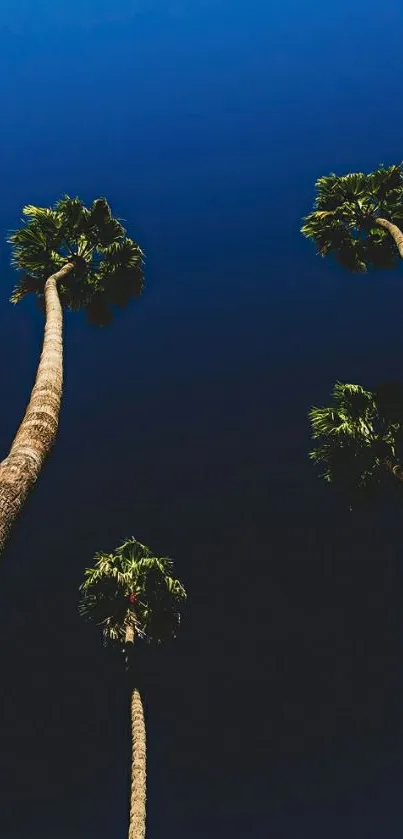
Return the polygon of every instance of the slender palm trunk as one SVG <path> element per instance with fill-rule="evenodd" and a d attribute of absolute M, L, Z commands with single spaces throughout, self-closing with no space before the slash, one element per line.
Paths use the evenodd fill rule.
<path fill-rule="evenodd" d="M 125 633 L 125 645 L 130 644 L 134 644 L 135 638 L 135 628 L 134 623 L 131 621 L 127 623 Z"/>
<path fill-rule="evenodd" d="M 403 233 L 398 226 L 383 218 L 377 217 L 375 220 L 376 224 L 389 232 L 393 239 L 399 252 L 400 257 L 403 259 Z M 388 458 L 386 461 L 386 466 L 396 479 L 403 482 L 403 468 L 400 464 L 392 463 Z"/>
<path fill-rule="evenodd" d="M 403 258 L 403 233 L 398 226 L 392 223 L 386 219 L 377 217 L 375 221 L 377 225 L 388 231 L 394 240 L 397 248 L 399 252 L 400 257 Z"/>
<path fill-rule="evenodd" d="M 146 828 L 146 736 L 144 714 L 140 692 L 136 689 L 132 691 L 131 704 L 131 725 L 132 747 L 131 782 L 130 819 L 128 839 L 144 839 Z"/>
<path fill-rule="evenodd" d="M 46 318 L 43 346 L 35 382 L 26 412 L 12 444 L 9 454 L 0 464 L 0 553 L 3 549 L 12 526 L 22 507 L 32 486 L 40 474 L 45 459 L 55 441 L 58 425 L 62 393 L 63 373 L 63 347 L 62 338 L 63 318 L 57 283 L 74 268 L 73 263 L 67 263 L 62 269 L 47 279 L 44 291 L 45 296 Z"/>

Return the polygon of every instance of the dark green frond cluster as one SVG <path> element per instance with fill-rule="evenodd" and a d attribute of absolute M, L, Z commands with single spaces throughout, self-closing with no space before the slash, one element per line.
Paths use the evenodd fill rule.
<path fill-rule="evenodd" d="M 364 273 L 369 267 L 383 269 L 393 267 L 397 264 L 399 256 L 395 243 L 389 234 L 375 223 L 377 217 L 386 218 L 399 227 L 403 222 L 403 170 L 401 165 L 394 165 L 388 168 L 381 167 L 370 174 L 351 173 L 341 177 L 333 174 L 319 178 L 316 183 L 316 196 L 313 210 L 305 219 L 300 232 L 314 242 L 320 255 L 325 256 L 331 252 L 342 266 L 355 273 Z"/>
<path fill-rule="evenodd" d="M 361 494 L 372 494 L 391 478 L 393 466 L 400 463 L 403 456 L 403 386 L 393 383 L 384 384 L 373 391 L 367 391 L 359 385 L 337 382 L 334 388 L 332 403 L 328 407 L 312 408 L 309 414 L 312 431 L 312 438 L 319 443 L 310 455 L 312 460 L 324 468 L 322 475 L 327 481 L 335 483 L 349 494 L 351 500 Z"/>
<path fill-rule="evenodd" d="M 180 621 L 180 607 L 186 599 L 186 593 L 182 584 L 172 576 L 173 563 L 171 559 L 164 557 L 155 557 L 150 549 L 133 538 L 126 540 L 113 554 L 97 554 L 94 567 L 86 570 L 84 582 L 81 587 L 82 597 L 79 607 L 80 614 L 101 626 L 105 640 L 124 643 L 128 622 L 133 621 L 137 636 L 149 641 L 160 642 L 176 636 Z"/>
<path fill-rule="evenodd" d="M 105 325 L 112 319 L 112 306 L 125 306 L 132 298 L 141 295 L 144 283 L 143 268 L 144 256 L 138 244 L 126 235 L 126 231 L 119 221 L 112 216 L 110 208 L 105 198 L 96 199 L 88 209 L 79 198 L 64 196 L 51 208 L 36 207 L 31 205 L 24 207 L 25 224 L 10 235 L 9 240 L 13 247 L 12 264 L 23 273 L 11 299 L 15 303 L 27 294 L 33 292 L 43 297 L 45 279 L 68 262 L 73 262 L 74 270 L 68 274 L 59 288 L 60 297 L 63 305 L 72 310 L 85 309 L 91 322 Z"/>

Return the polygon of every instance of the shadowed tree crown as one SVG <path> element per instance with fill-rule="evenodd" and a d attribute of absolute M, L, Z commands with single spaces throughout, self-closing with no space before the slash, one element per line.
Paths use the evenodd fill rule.
<path fill-rule="evenodd" d="M 379 495 L 380 491 L 390 488 L 403 495 L 403 386 L 396 383 L 388 383 L 380 386 L 373 391 L 368 391 L 359 385 L 337 382 L 334 388 L 332 402 L 328 407 L 312 408 L 309 413 L 313 439 L 319 443 L 310 455 L 314 462 L 325 468 L 321 475 L 326 481 L 334 483 L 346 493 L 352 503 Z"/>
<path fill-rule="evenodd" d="M 22 210 L 26 220 L 22 227 L 10 235 L 9 240 L 13 247 L 12 263 L 22 274 L 10 300 L 15 303 L 29 293 L 35 293 L 42 303 L 46 279 L 68 263 L 74 263 L 74 269 L 58 285 L 59 296 L 63 306 L 73 310 L 86 310 L 90 322 L 104 325 L 112 319 L 112 306 L 125 306 L 131 298 L 138 296 L 143 288 L 143 254 L 139 246 L 129 238 L 120 222 L 112 216 L 108 202 L 103 198 L 96 199 L 88 209 L 79 198 L 64 196 L 51 209 L 28 205 Z"/>
<path fill-rule="evenodd" d="M 305 236 L 314 242 L 320 255 L 332 254 L 340 264 L 353 272 L 364 272 L 371 268 L 383 269 L 395 267 L 403 251 L 403 236 L 400 229 L 403 224 L 403 170 L 401 165 L 393 165 L 388 168 L 381 167 L 369 174 L 359 173 L 352 173 L 342 176 L 334 174 L 319 178 L 316 182 L 316 196 L 313 210 L 305 219 L 301 231 Z"/>

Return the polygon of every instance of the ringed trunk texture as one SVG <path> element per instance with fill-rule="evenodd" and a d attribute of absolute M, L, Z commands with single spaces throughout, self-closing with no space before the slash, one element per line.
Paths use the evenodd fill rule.
<path fill-rule="evenodd" d="M 135 629 L 134 624 L 133 622 L 129 622 L 126 626 L 125 635 L 125 644 L 134 644 L 135 638 Z"/>
<path fill-rule="evenodd" d="M 377 217 L 375 221 L 377 225 L 388 231 L 394 240 L 400 256 L 403 260 L 403 233 L 398 226 L 392 223 L 386 219 Z"/>
<path fill-rule="evenodd" d="M 44 462 L 56 438 L 61 404 L 63 377 L 63 346 L 62 342 L 63 314 L 56 283 L 74 269 L 74 263 L 67 263 L 63 268 L 48 278 L 44 288 L 46 315 L 43 346 L 35 382 L 26 412 L 12 444 L 9 454 L 0 464 L 0 552 L 3 550 L 11 528 L 22 508 L 30 489 L 39 476 Z"/>
<path fill-rule="evenodd" d="M 131 704 L 132 761 L 131 770 L 131 786 L 130 819 L 128 839 L 145 839 L 146 825 L 146 736 L 144 714 L 140 692 L 136 689 L 132 691 Z"/>

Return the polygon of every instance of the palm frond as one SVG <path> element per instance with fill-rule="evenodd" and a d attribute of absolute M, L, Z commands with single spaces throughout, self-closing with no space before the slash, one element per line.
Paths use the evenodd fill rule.
<path fill-rule="evenodd" d="M 384 231 L 379 228 L 375 228 L 370 230 L 367 237 L 362 243 L 363 253 L 363 260 L 365 264 L 379 270 L 384 270 L 396 267 L 399 261 L 399 254 L 392 238 Z M 403 211 L 402 213 L 402 222 L 403 220 Z"/>
<path fill-rule="evenodd" d="M 35 223 L 33 227 L 41 230 L 47 242 L 54 247 L 60 244 L 61 234 L 62 217 L 56 210 L 51 208 L 37 207 L 33 205 L 27 205 L 23 207 L 22 212 L 30 224 Z"/>
<path fill-rule="evenodd" d="M 403 172 L 402 165 L 398 164 L 386 168 L 382 166 L 367 176 L 368 187 L 371 193 L 381 202 L 389 200 L 393 201 L 393 199 L 403 192 Z"/>
<path fill-rule="evenodd" d="M 55 244 L 54 239 L 50 236 L 48 237 L 43 225 L 34 219 L 33 221 L 9 235 L 8 241 L 13 245 L 12 262 L 13 266 L 27 274 L 38 277 L 45 271 L 48 275 L 58 268 L 54 260 L 55 252 L 53 246 Z"/>
<path fill-rule="evenodd" d="M 110 206 L 105 198 L 99 198 L 94 201 L 90 211 L 88 227 L 99 243 L 101 247 L 106 247 L 115 241 L 125 236 L 125 229 L 117 219 L 112 217 Z"/>
<path fill-rule="evenodd" d="M 67 239 L 72 239 L 75 243 L 80 235 L 84 235 L 87 229 L 90 213 L 81 200 L 77 197 L 72 198 L 66 194 L 56 202 L 55 209 L 60 216 L 63 228 Z"/>
<path fill-rule="evenodd" d="M 31 293 L 41 294 L 41 284 L 38 279 L 28 274 L 24 273 L 20 277 L 18 282 L 14 288 L 9 301 L 15 304 Z"/>
<path fill-rule="evenodd" d="M 350 240 L 335 250 L 335 256 L 337 263 L 351 272 L 359 274 L 366 273 L 367 267 L 364 257 L 366 256 L 361 242 Z"/>
<path fill-rule="evenodd" d="M 128 268 L 132 268 L 136 267 L 143 262 L 144 255 L 140 247 L 132 240 L 128 236 L 114 241 L 110 245 L 100 248 L 103 258 L 103 263 L 106 272 L 111 269 Z"/>

